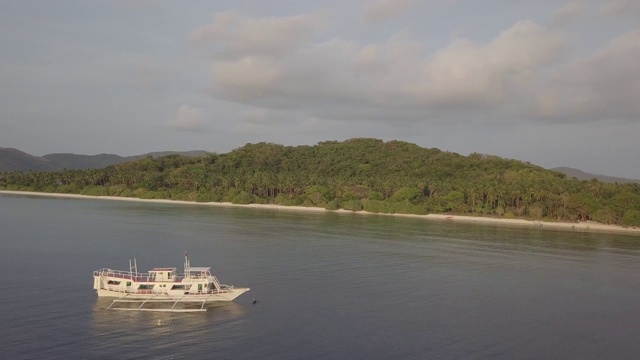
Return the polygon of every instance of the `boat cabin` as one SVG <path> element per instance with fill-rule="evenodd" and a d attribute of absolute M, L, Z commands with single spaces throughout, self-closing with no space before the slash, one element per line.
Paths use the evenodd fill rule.
<path fill-rule="evenodd" d="M 163 282 L 175 282 L 177 277 L 176 272 L 177 268 L 152 268 L 149 272 L 150 281 Z"/>
<path fill-rule="evenodd" d="M 189 267 L 185 269 L 185 279 L 198 280 L 208 279 L 211 275 L 210 271 L 210 267 Z"/>

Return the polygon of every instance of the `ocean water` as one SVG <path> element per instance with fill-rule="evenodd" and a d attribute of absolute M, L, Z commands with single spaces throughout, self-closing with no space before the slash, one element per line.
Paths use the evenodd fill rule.
<path fill-rule="evenodd" d="M 385 216 L 304 212 L 22 196 L 0 194 L 0 306 L 0 358 L 8 359 L 496 359 L 640 359 L 640 238 L 626 235 L 590 234 L 433 221 Z M 182 267 L 182 253 L 187 250 L 193 266 L 210 266 L 223 283 L 251 287 L 251 291 L 228 304 L 211 307 L 206 313 L 163 313 L 107 310 L 110 301 L 97 298 L 92 288 L 92 271 L 104 267 L 127 270 L 130 258 L 136 257 L 140 271 L 159 266 Z"/>

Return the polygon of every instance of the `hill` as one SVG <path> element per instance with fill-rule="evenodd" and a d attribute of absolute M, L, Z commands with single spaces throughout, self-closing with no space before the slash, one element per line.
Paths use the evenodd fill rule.
<path fill-rule="evenodd" d="M 385 141 L 374 139 L 352 139 L 342 142 L 328 141 L 312 146 L 286 146 L 267 143 L 249 144 L 225 154 L 212 154 L 202 157 L 171 155 L 157 158 L 149 157 L 100 169 L 67 170 L 59 172 L 14 172 L 0 176 L 0 189 L 84 194 L 98 196 L 114 196 L 195 201 L 292 205 L 384 213 L 424 214 L 440 213 L 570 221 L 594 220 L 609 224 L 640 225 L 640 184 L 603 183 L 597 180 L 567 179 L 564 174 L 519 161 L 475 153 L 467 156 L 399 141 Z"/>
<path fill-rule="evenodd" d="M 570 178 L 574 177 L 580 180 L 587 180 L 596 179 L 602 182 L 609 183 L 640 183 L 640 179 L 631 179 L 615 177 L 608 176 L 588 173 L 577 169 L 566 167 L 557 167 L 549 170 L 560 172 L 564 174 Z"/>
<path fill-rule="evenodd" d="M 150 156 L 154 158 L 164 156 L 176 154 L 184 156 L 204 156 L 209 153 L 205 151 L 198 151 L 176 152 L 169 151 L 161 152 L 155 152 L 144 154 L 124 157 L 113 154 L 82 155 L 67 153 L 60 153 L 48 154 L 41 157 L 34 156 L 13 148 L 0 148 L 0 172 L 19 171 L 59 171 L 65 169 L 73 170 L 82 169 L 92 169 L 103 168 L 112 165 L 133 161 Z"/>
<path fill-rule="evenodd" d="M 7 171 L 26 171 L 30 170 L 41 171 L 53 171 L 58 169 L 49 159 L 34 156 L 13 148 L 0 148 L 0 172 Z"/>

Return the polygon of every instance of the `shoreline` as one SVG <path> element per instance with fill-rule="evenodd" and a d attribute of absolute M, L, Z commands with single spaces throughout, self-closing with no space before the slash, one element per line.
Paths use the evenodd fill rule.
<path fill-rule="evenodd" d="M 327 212 L 344 213 L 360 215 L 377 215 L 414 218 L 442 221 L 451 221 L 467 223 L 490 224 L 506 226 L 512 226 L 538 228 L 542 230 L 560 230 L 587 233 L 619 233 L 640 236 L 640 228 L 627 228 L 617 225 L 608 225 L 595 222 L 581 222 L 577 223 L 538 221 L 534 220 L 479 217 L 462 215 L 430 214 L 424 215 L 388 213 L 375 213 L 364 211 L 353 211 L 341 209 L 337 210 L 329 210 L 317 207 L 287 206 L 271 204 L 235 204 L 228 202 L 202 202 L 162 199 L 145 199 L 111 196 L 93 196 L 77 194 L 52 193 L 21 191 L 0 190 L 0 194 L 66 198 L 107 200 L 172 204 L 205 206 L 253 208 L 304 212 Z"/>

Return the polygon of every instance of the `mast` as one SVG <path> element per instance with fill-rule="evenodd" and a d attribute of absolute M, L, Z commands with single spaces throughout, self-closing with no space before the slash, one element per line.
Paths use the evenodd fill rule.
<path fill-rule="evenodd" d="M 190 263 L 187 255 L 187 251 L 185 251 L 184 254 L 185 261 L 184 262 L 184 269 L 185 277 L 188 278 L 190 277 Z"/>
<path fill-rule="evenodd" d="M 135 273 L 136 277 L 137 275 L 137 264 L 135 256 L 133 259 L 133 263 L 131 259 L 129 260 L 130 264 L 130 270 L 129 275 L 131 276 Z"/>

